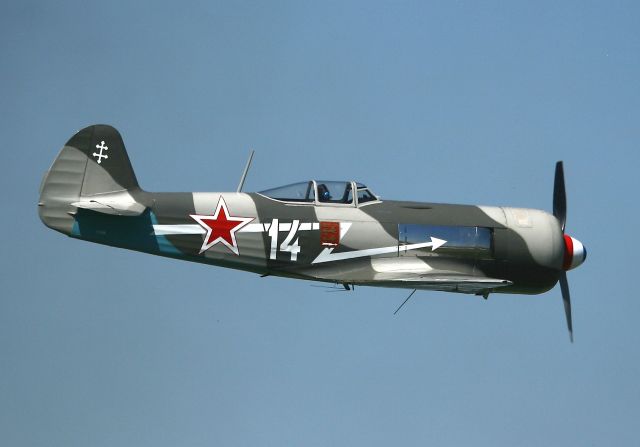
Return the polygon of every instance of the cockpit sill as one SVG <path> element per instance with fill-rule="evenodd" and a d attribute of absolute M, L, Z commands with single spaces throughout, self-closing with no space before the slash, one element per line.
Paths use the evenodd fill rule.
<path fill-rule="evenodd" d="M 346 207 L 360 207 L 377 203 L 381 203 L 380 198 L 371 192 L 371 190 L 364 185 L 354 181 L 339 181 L 311 180 L 306 182 L 300 182 L 257 192 L 263 197 L 290 205 L 304 205 L 323 206 Z M 352 191 L 356 191 L 355 196 Z"/>

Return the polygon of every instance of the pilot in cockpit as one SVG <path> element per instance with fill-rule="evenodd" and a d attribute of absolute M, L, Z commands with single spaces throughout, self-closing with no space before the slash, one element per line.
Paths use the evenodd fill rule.
<path fill-rule="evenodd" d="M 331 195 L 326 185 L 322 183 L 318 185 L 318 200 L 321 202 L 327 202 L 331 199 Z"/>

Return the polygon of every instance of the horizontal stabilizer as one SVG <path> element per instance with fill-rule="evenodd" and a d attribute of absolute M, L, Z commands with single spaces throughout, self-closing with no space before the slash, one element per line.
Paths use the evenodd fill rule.
<path fill-rule="evenodd" d="M 72 206 L 110 215 L 133 216 L 137 216 L 142 214 L 147 207 L 135 201 L 125 190 L 121 192 L 113 193 L 92 196 L 91 198 L 86 197 L 79 201 L 71 203 Z"/>

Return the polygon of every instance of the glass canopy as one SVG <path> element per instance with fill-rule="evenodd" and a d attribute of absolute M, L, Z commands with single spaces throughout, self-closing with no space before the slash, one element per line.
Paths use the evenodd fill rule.
<path fill-rule="evenodd" d="M 280 201 L 293 202 L 329 204 L 355 205 L 353 190 L 356 189 L 357 204 L 361 204 L 379 200 L 364 184 L 347 181 L 331 181 L 321 180 L 315 181 L 311 181 L 295 183 L 275 188 L 260 191 L 259 194 Z"/>

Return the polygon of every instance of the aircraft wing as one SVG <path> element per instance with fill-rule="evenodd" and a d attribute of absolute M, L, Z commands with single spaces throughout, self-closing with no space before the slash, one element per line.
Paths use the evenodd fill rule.
<path fill-rule="evenodd" d="M 398 287 L 454 292 L 474 294 L 480 294 L 491 291 L 494 289 L 509 286 L 513 282 L 506 280 L 493 278 L 474 276 L 466 276 L 454 274 L 440 274 L 408 275 L 400 278 L 396 272 L 393 278 L 385 279 L 378 276 L 375 282 L 383 282 Z"/>
<path fill-rule="evenodd" d="M 426 262 L 417 258 L 396 258 L 392 257 L 350 262 L 331 263 L 332 265 L 316 266 L 298 272 L 307 277 L 325 281 L 334 281 L 339 283 L 400 288 L 431 290 L 475 294 L 482 294 L 489 293 L 498 288 L 510 286 L 513 282 L 503 279 L 488 277 L 478 273 L 473 267 L 465 264 L 448 262 L 436 265 L 435 261 Z"/>

